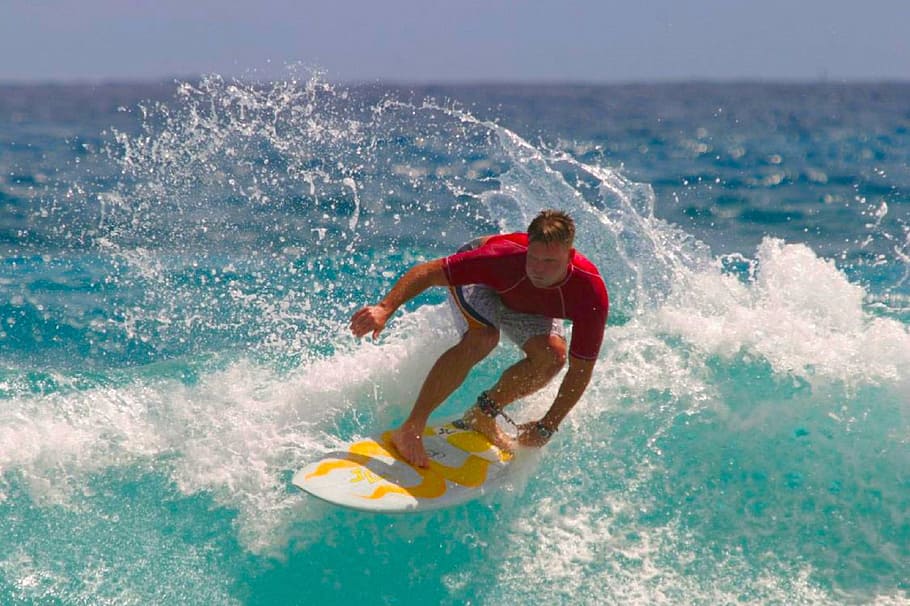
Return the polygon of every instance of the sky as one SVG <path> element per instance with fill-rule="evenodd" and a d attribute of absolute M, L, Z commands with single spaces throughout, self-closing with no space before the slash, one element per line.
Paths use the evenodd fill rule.
<path fill-rule="evenodd" d="M 257 0 L 0 0 L 0 82 L 148 80 L 187 78 L 205 74 L 262 79 L 281 78 L 300 68 L 320 70 L 329 81 L 437 83 L 460 82 L 640 82 L 692 80 L 910 80 L 910 0 L 531 0 Z"/>

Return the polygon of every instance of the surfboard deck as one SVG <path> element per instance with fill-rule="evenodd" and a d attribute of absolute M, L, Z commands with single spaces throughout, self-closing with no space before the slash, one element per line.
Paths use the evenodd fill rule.
<path fill-rule="evenodd" d="M 430 459 L 430 466 L 426 469 L 414 467 L 403 460 L 390 442 L 391 431 L 347 444 L 341 451 L 331 453 L 299 470 L 293 477 L 292 483 L 311 495 L 336 505 L 364 511 L 390 513 L 416 512 L 450 507 L 479 497 L 501 486 L 513 455 L 490 443 L 486 437 L 457 420 L 427 427 L 423 436 L 424 446 Z"/>

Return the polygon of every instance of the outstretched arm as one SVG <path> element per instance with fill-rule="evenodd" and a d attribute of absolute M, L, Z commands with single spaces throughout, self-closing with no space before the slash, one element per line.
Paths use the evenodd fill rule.
<path fill-rule="evenodd" d="M 569 355 L 569 366 L 561 384 L 554 402 L 548 411 L 540 420 L 520 425 L 518 440 L 521 445 L 538 447 L 543 445 L 548 441 L 537 432 L 537 423 L 554 432 L 578 401 L 588 385 L 592 376 L 596 360 L 586 360 Z"/>
<path fill-rule="evenodd" d="M 447 286 L 448 282 L 444 271 L 442 258 L 415 265 L 400 278 L 386 296 L 378 304 L 362 308 L 353 315 L 350 324 L 350 328 L 353 334 L 359 338 L 372 331 L 372 336 L 375 340 L 384 328 L 388 320 L 401 305 L 411 300 L 431 286 Z"/>

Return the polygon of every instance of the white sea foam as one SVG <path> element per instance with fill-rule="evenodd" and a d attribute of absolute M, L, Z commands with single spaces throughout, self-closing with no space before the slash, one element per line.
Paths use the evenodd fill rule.
<path fill-rule="evenodd" d="M 766 239 L 758 250 L 754 277 L 748 284 L 718 270 L 699 273 L 684 281 L 656 315 L 660 330 L 681 337 L 701 351 L 728 358 L 741 353 L 763 357 L 778 373 L 795 375 L 810 381 L 841 381 L 850 385 L 885 382 L 898 384 L 910 380 L 910 337 L 906 325 L 892 319 L 872 316 L 863 310 L 864 290 L 851 282 L 829 261 L 820 258 L 803 244 L 786 244 L 780 240 Z"/>
<path fill-rule="evenodd" d="M 64 504 L 80 491 L 89 474 L 113 467 L 137 465 L 165 475 L 185 494 L 210 494 L 219 504 L 237 511 L 240 538 L 253 552 L 282 545 L 281 529 L 302 514 L 306 502 L 298 492 L 288 489 L 288 473 L 339 444 L 337 419 L 346 414 L 373 417 L 355 432 L 363 434 L 378 430 L 407 411 L 430 364 L 456 335 L 441 319 L 449 313 L 443 306 L 425 308 L 400 319 L 379 344 L 364 343 L 330 359 L 316 359 L 286 376 L 244 359 L 205 375 L 196 383 L 188 385 L 172 379 L 145 379 L 118 388 L 101 388 L 39 396 L 21 396 L 5 402 L 0 415 L 0 469 L 17 473 L 27 482 L 33 498 L 45 504 Z"/>
<path fill-rule="evenodd" d="M 734 547 L 714 566 L 698 560 L 695 544 L 699 540 L 673 524 L 650 527 L 630 523 L 622 497 L 592 499 L 571 490 L 566 494 L 540 497 L 525 508 L 499 540 L 492 538 L 497 563 L 493 572 L 496 582 L 486 586 L 482 601 L 493 603 L 554 603 L 595 605 L 613 603 L 644 605 L 755 603 L 830 604 L 831 595 L 812 581 L 810 568 L 770 569 L 759 577 Z M 457 591 L 457 574 L 446 580 Z M 711 566 L 710 575 L 700 569 Z"/>

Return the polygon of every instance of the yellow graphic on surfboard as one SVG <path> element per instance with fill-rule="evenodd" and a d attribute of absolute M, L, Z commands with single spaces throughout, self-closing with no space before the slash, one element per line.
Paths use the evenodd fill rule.
<path fill-rule="evenodd" d="M 343 451 L 333 453 L 303 468 L 294 475 L 293 483 L 308 493 L 335 504 L 362 510 L 384 512 L 402 512 L 435 509 L 451 506 L 470 500 L 501 484 L 512 454 L 495 447 L 482 435 L 456 421 L 427 428 L 424 434 L 424 445 L 430 458 L 429 467 L 424 469 L 411 466 L 400 457 L 390 442 L 390 432 L 348 444 Z"/>

